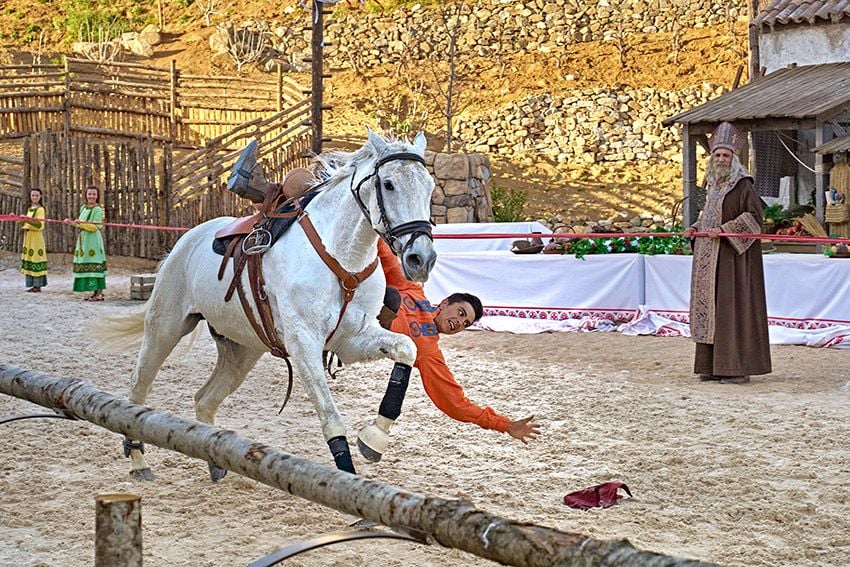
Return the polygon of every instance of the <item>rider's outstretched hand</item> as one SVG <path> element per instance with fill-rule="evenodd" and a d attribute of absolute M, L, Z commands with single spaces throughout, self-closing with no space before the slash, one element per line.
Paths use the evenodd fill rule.
<path fill-rule="evenodd" d="M 508 434 L 526 444 L 531 440 L 535 439 L 540 433 L 541 425 L 534 422 L 534 415 L 509 423 L 506 430 Z"/>

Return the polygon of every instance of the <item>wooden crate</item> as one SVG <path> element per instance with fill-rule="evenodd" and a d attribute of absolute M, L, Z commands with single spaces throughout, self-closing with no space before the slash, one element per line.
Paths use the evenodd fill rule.
<path fill-rule="evenodd" d="M 142 274 L 138 275 L 134 275 L 130 277 L 130 298 L 136 300 L 145 300 L 149 299 L 155 283 L 156 278 L 156 274 Z"/>

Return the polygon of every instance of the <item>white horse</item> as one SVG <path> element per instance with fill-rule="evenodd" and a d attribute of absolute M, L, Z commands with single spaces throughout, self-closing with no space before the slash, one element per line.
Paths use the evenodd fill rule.
<path fill-rule="evenodd" d="M 385 357 L 411 367 L 417 353 L 411 338 L 382 329 L 376 318 L 385 292 L 385 278 L 380 267 L 361 283 L 328 344 L 326 338 L 336 326 L 343 302 L 341 283 L 321 259 L 297 222 L 263 255 L 262 269 L 277 336 L 292 358 L 296 372 L 319 417 L 323 432 L 338 468 L 354 473 L 345 426 L 325 380 L 322 356 L 324 350 L 334 351 L 342 362 L 349 363 Z M 353 153 L 337 153 L 319 158 L 330 176 L 305 208 L 328 252 L 350 273 L 358 273 L 376 260 L 378 236 L 387 238 L 402 263 L 406 277 L 414 281 L 426 281 L 436 258 L 428 226 L 434 182 L 424 165 L 425 136 L 419 133 L 412 144 L 386 140 L 369 130 L 367 144 Z M 135 368 L 130 402 L 144 405 L 158 370 L 182 337 L 190 333 L 203 318 L 208 322 L 218 350 L 218 361 L 209 379 L 195 395 L 196 419 L 211 425 L 222 401 L 239 387 L 262 354 L 270 349 L 259 339 L 237 299 L 223 301 L 233 273 L 232 260 L 221 282 L 216 275 L 221 259 L 212 249 L 214 234 L 234 219 L 225 216 L 199 225 L 182 236 L 159 270 L 152 294 L 144 312 L 106 328 L 105 339 L 125 338 L 144 333 Z M 125 438 L 125 452 L 132 458 L 132 476 L 145 480 L 153 480 L 140 443 Z M 218 481 L 227 472 L 209 463 L 212 480 Z M 247 294 L 256 319 L 258 313 L 251 294 Z M 242 273 L 243 286 L 248 286 L 248 273 Z"/>

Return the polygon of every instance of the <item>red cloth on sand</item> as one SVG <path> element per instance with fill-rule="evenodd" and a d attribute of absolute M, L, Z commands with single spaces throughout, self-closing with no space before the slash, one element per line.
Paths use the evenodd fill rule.
<path fill-rule="evenodd" d="M 628 488 L 623 482 L 614 482 L 608 482 L 567 494 L 564 498 L 564 503 L 570 507 L 585 510 L 596 507 L 606 508 L 612 506 L 623 497 L 618 494 L 618 490 L 621 488 L 631 497 L 632 495 Z"/>

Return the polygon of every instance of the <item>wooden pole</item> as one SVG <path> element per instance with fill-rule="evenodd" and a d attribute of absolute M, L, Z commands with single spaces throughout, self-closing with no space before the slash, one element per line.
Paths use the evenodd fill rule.
<path fill-rule="evenodd" d="M 96 522 L 95 567 L 142 567 L 141 497 L 133 494 L 106 494 L 96 496 Z"/>
<path fill-rule="evenodd" d="M 312 19 L 311 57 L 312 79 L 311 119 L 313 131 L 312 152 L 317 155 L 321 153 L 322 147 L 323 126 L 322 118 L 323 84 L 323 19 L 324 13 L 322 3 L 318 0 L 313 0 Z"/>
<path fill-rule="evenodd" d="M 829 168 L 823 153 L 815 153 L 815 173 L 816 191 L 815 195 L 816 213 L 817 220 L 823 225 L 825 221 L 825 192 L 829 186 L 829 177 L 828 172 Z M 831 140 L 832 138 L 832 127 L 828 126 L 826 122 L 819 118 L 816 120 L 815 137 L 815 147 L 819 146 Z"/>
<path fill-rule="evenodd" d="M 696 186 L 697 184 L 696 178 L 697 174 L 696 159 L 696 137 L 690 134 L 690 129 L 688 124 L 684 124 L 682 132 L 683 142 L 683 193 L 684 199 L 682 208 L 684 228 L 686 228 L 692 225 L 697 220 Z"/>
<path fill-rule="evenodd" d="M 169 115 L 170 123 L 170 141 L 172 144 L 175 140 L 177 135 L 176 119 L 177 91 L 177 84 L 178 78 L 176 64 L 176 60 L 172 59 L 170 62 L 170 111 Z"/>
<path fill-rule="evenodd" d="M 760 0 L 751 0 L 749 5 L 748 24 L 749 63 L 748 73 L 750 82 L 756 80 L 760 75 L 760 65 L 759 30 L 757 26 L 752 25 L 754 19 L 758 16 Z"/>
<path fill-rule="evenodd" d="M 283 110 L 283 73 L 281 64 L 277 63 L 276 68 L 277 66 L 277 111 L 279 112 Z"/>
<path fill-rule="evenodd" d="M 131 438 L 197 458 L 292 494 L 348 514 L 420 533 L 430 541 L 508 565 L 523 566 L 566 566 L 603 565 L 658 567 L 706 567 L 708 563 L 666 556 L 636 549 L 626 540 L 598 540 L 582 535 L 512 520 L 482 511 L 469 502 L 429 497 L 320 465 L 240 436 L 236 433 L 140 406 L 96 389 L 77 379 L 57 378 L 0 363 L 0 392 L 47 407 L 68 410 L 80 418 Z"/>

